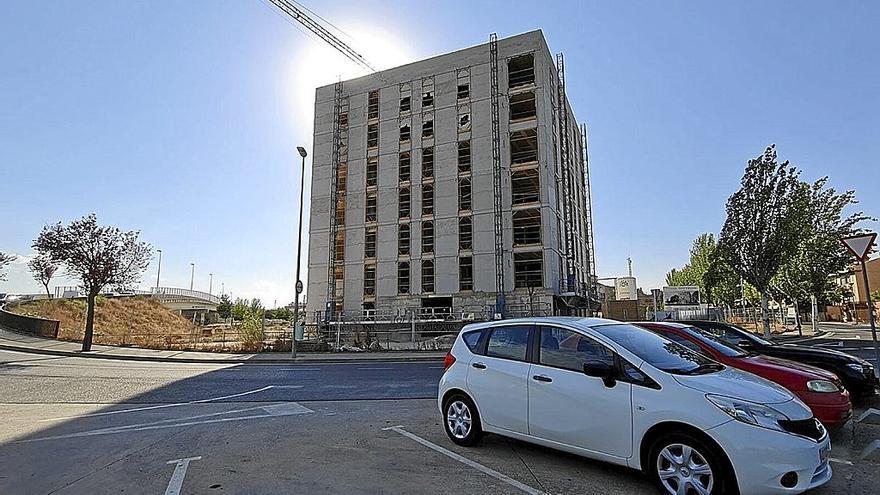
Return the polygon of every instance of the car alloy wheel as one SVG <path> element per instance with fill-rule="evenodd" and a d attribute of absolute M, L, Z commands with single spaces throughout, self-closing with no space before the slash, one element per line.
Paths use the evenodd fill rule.
<path fill-rule="evenodd" d="M 679 443 L 674 443 L 665 446 L 660 452 L 656 460 L 656 468 L 661 484 L 670 495 L 707 495 L 711 493 L 714 485 L 715 479 L 712 469 L 705 456 L 691 446 Z"/>
<path fill-rule="evenodd" d="M 464 440 L 470 432 L 473 423 L 470 409 L 467 404 L 460 400 L 454 400 L 449 405 L 447 409 L 447 427 L 452 436 L 460 440 Z"/>

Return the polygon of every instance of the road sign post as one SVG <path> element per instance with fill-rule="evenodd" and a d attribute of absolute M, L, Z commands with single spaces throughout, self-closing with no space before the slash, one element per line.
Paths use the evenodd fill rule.
<path fill-rule="evenodd" d="M 867 270 L 866 262 L 877 235 L 876 233 L 868 233 L 842 239 L 842 242 L 859 261 L 861 265 L 866 295 L 867 306 L 874 350 L 874 367 L 875 375 L 880 377 L 880 348 L 878 348 L 878 343 L 873 303 L 871 295 Z"/>

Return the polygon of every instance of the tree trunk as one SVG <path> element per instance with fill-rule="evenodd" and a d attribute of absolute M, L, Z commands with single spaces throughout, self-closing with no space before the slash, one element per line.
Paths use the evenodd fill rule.
<path fill-rule="evenodd" d="M 98 294 L 90 292 L 87 297 L 87 314 L 86 323 L 82 345 L 82 351 L 87 352 L 91 350 L 91 347 L 93 335 L 95 308 L 95 303 L 97 295 Z"/>
<path fill-rule="evenodd" d="M 762 293 L 761 306 L 761 311 L 763 326 L 764 338 L 770 338 L 771 334 L 770 330 L 769 309 L 769 303 L 768 296 Z"/>
<path fill-rule="evenodd" d="M 797 299 L 795 297 L 794 301 L 795 313 L 795 321 L 799 336 L 803 336 L 802 329 L 802 323 L 801 316 Z"/>
<path fill-rule="evenodd" d="M 45 290 L 46 288 L 47 297 L 50 299 L 52 299 L 52 296 L 50 292 L 48 284 L 44 284 Z"/>

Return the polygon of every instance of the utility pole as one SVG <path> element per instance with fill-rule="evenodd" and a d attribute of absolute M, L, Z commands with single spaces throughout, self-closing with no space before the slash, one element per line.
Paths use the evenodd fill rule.
<path fill-rule="evenodd" d="M 299 324 L 299 297 L 303 289 L 303 285 L 300 279 L 300 266 L 302 235 L 302 220 L 303 208 L 304 186 L 305 160 L 307 153 L 304 147 L 298 145 L 297 150 L 302 159 L 301 176 L 300 201 L 299 210 L 298 237 L 296 267 L 296 273 L 294 311 L 294 320 L 291 350 L 291 357 L 296 359 L 296 339 L 297 327 Z"/>
<path fill-rule="evenodd" d="M 194 272 L 194 263 L 191 263 L 191 275 L 190 290 L 193 290 Z"/>
<path fill-rule="evenodd" d="M 212 295 L 213 273 L 209 273 L 209 295 Z"/>
<path fill-rule="evenodd" d="M 161 249 L 157 249 L 158 255 L 159 255 L 158 259 L 158 263 L 156 281 L 156 286 L 157 292 L 160 285 L 160 277 L 161 267 L 162 255 L 162 251 Z"/>

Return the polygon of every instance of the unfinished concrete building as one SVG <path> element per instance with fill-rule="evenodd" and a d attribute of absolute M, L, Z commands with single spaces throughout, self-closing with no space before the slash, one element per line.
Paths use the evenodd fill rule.
<path fill-rule="evenodd" d="M 308 278 L 308 312 L 312 321 L 400 321 L 404 319 L 463 321 L 534 314 L 588 314 L 596 301 L 586 128 L 578 125 L 567 99 L 562 55 L 553 58 L 539 30 L 480 45 L 316 89 Z"/>

